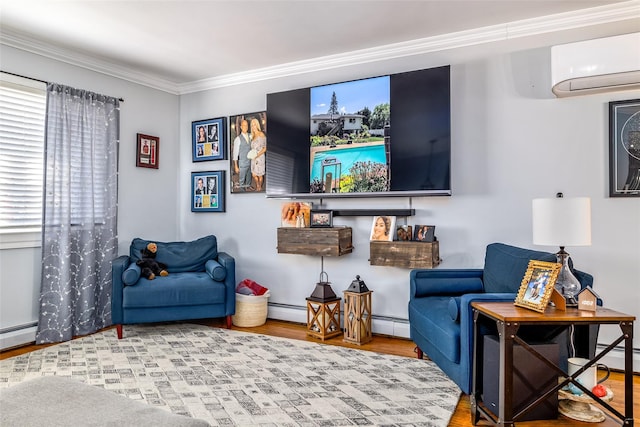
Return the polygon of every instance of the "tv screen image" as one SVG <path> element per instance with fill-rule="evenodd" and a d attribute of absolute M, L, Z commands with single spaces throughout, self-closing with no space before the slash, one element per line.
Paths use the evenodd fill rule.
<path fill-rule="evenodd" d="M 390 125 L 390 91 L 389 76 L 371 78 L 310 88 L 310 193 L 359 193 L 388 191 L 390 181 L 388 151 L 389 138 L 384 136 Z"/>
<path fill-rule="evenodd" d="M 269 155 L 267 159 L 267 197 L 301 198 L 400 196 L 450 195 L 450 155 L 451 151 L 450 108 L 450 66 L 436 68 L 362 79 L 276 93 L 267 95 L 267 118 L 270 135 Z"/>

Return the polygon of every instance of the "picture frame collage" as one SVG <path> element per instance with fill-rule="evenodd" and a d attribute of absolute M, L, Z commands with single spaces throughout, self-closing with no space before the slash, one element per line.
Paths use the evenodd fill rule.
<path fill-rule="evenodd" d="M 223 160 L 229 160 L 230 193 L 266 192 L 266 151 L 267 147 L 266 124 L 266 111 L 261 112 L 247 113 L 226 117 L 219 117 L 192 121 L 190 130 L 191 140 L 192 163 Z M 226 212 L 226 170 L 211 170 L 209 171 L 192 171 L 191 176 L 190 207 L 192 212 Z M 309 224 L 309 213 L 303 219 Z M 242 177 L 243 185 L 239 185 Z"/>
<path fill-rule="evenodd" d="M 410 225 L 397 225 L 397 220 L 395 216 L 390 216 L 378 215 L 373 218 L 370 234 L 370 241 L 415 241 L 431 243 L 437 240 L 435 233 L 435 225 L 429 225 L 420 224 Z"/>

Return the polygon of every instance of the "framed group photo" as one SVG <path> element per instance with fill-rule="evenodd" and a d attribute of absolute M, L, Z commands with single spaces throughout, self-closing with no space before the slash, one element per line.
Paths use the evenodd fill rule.
<path fill-rule="evenodd" d="M 158 169 L 159 167 L 159 137 L 152 136 L 138 133 L 137 136 L 136 163 L 137 167 L 153 168 Z"/>
<path fill-rule="evenodd" d="M 191 212 L 225 212 L 225 171 L 211 171 L 207 172 L 191 172 Z"/>
<path fill-rule="evenodd" d="M 266 192 L 266 160 L 267 144 L 266 111 L 230 116 L 230 176 L 231 193 Z"/>
<path fill-rule="evenodd" d="M 215 160 L 222 160 L 226 159 L 226 117 L 217 118 L 197 121 L 192 122 L 191 128 L 192 138 L 192 162 Z"/>
<path fill-rule="evenodd" d="M 526 308 L 539 312 L 544 312 L 549 302 L 556 281 L 561 268 L 561 264 L 557 263 L 532 260 L 529 263 L 520 287 L 514 304 L 518 306 Z"/>
<path fill-rule="evenodd" d="M 610 197 L 640 197 L 640 99 L 609 102 L 609 142 L 610 160 L 609 175 Z"/>

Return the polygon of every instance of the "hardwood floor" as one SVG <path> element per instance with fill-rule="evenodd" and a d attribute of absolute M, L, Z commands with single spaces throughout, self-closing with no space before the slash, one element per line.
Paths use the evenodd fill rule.
<path fill-rule="evenodd" d="M 324 344 L 335 345 L 408 357 L 416 357 L 415 346 L 410 340 L 375 335 L 371 342 L 361 345 L 344 343 L 341 336 L 325 340 Z M 268 320 L 266 324 L 258 327 L 248 328 L 232 327 L 236 330 L 315 342 L 321 342 L 320 340 L 307 336 L 305 325 L 277 320 Z M 608 427 L 621 425 L 616 420 L 608 418 L 603 423 L 585 423 L 569 419 L 560 415 L 557 420 L 518 422 L 516 426 L 529 427 L 558 427 L 581 426 Z M 472 427 L 469 400 L 468 395 L 462 395 L 448 427 Z M 615 397 L 611 404 L 615 409 L 623 413 L 624 409 L 623 390 L 624 384 L 622 372 L 613 372 L 605 384 L 613 391 Z M 634 423 L 640 426 L 640 375 L 634 375 Z M 22 347 L 0 352 L 0 360 L 15 356 L 46 347 L 47 345 L 29 345 Z M 216 327 L 224 327 L 224 323 L 218 319 L 195 322 L 201 324 Z M 491 425 L 483 420 L 477 425 Z M 126 338 L 126 325 L 123 332 Z"/>

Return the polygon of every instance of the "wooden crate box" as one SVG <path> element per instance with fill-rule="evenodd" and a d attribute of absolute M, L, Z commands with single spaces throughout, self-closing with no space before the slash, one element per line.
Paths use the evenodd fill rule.
<path fill-rule="evenodd" d="M 319 256 L 339 256 L 351 253 L 353 249 L 352 242 L 352 229 L 348 227 L 316 228 L 290 228 L 282 227 L 277 229 L 277 253 L 297 254 Z"/>
<path fill-rule="evenodd" d="M 429 243 L 425 242 L 418 242 L 396 241 L 391 242 L 377 241 L 370 241 L 370 264 L 381 266 L 393 266 L 407 268 L 433 268 L 440 264 L 439 249 L 439 241 Z"/>

